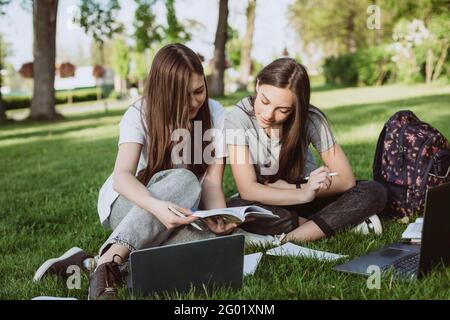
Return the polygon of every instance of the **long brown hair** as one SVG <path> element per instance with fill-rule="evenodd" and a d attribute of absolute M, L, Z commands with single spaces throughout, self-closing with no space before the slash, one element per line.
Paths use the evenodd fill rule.
<path fill-rule="evenodd" d="M 286 88 L 292 91 L 295 97 L 294 110 L 289 116 L 283 124 L 283 128 L 281 138 L 281 148 L 279 156 L 279 169 L 276 175 L 268 177 L 269 181 L 273 182 L 280 179 L 293 183 L 300 181 L 303 177 L 308 149 L 307 134 L 308 117 L 310 117 L 313 109 L 323 116 L 323 120 L 326 121 L 325 115 L 317 108 L 310 104 L 310 83 L 308 74 L 304 66 L 298 63 L 293 58 L 281 58 L 274 61 L 261 70 L 257 76 L 257 80 L 260 85 L 271 85 L 280 88 Z"/>
<path fill-rule="evenodd" d="M 202 162 L 198 164 L 193 162 L 194 154 L 192 146 L 195 140 L 193 126 L 189 118 L 189 88 L 190 78 L 193 73 L 203 76 L 205 82 L 206 98 L 197 115 L 193 121 L 202 121 L 202 137 L 206 130 L 211 129 L 211 117 L 208 102 L 208 93 L 202 64 L 197 54 L 187 47 L 181 44 L 170 44 L 160 49 L 155 56 L 146 81 L 144 96 L 145 108 L 141 108 L 146 137 L 147 157 L 147 167 L 139 172 L 138 177 L 139 181 L 146 185 L 154 174 L 160 171 L 174 168 L 171 157 L 173 145 L 172 134 L 176 129 L 187 129 L 191 135 L 191 162 L 186 167 L 199 177 L 206 172 L 207 166 L 202 156 Z M 206 142 L 202 140 L 202 155 L 206 146 Z"/>

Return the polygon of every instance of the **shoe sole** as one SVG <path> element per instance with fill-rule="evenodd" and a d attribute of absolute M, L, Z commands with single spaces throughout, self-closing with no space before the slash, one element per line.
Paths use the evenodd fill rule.
<path fill-rule="evenodd" d="M 365 221 L 369 220 L 371 222 L 373 229 L 369 229 L 368 227 L 362 228 L 358 226 L 352 229 L 352 232 L 358 233 L 364 235 L 374 234 L 377 235 L 381 235 L 383 231 L 381 221 L 377 215 L 375 215 L 370 217 Z"/>
<path fill-rule="evenodd" d="M 57 262 L 61 261 L 70 257 L 84 250 L 80 249 L 82 248 L 75 247 L 70 249 L 61 256 L 57 258 L 53 258 L 46 261 L 42 264 L 36 272 L 33 278 L 34 281 L 40 281 L 45 274 L 52 265 Z"/>
<path fill-rule="evenodd" d="M 376 235 L 381 235 L 383 231 L 383 230 L 382 226 L 381 221 L 377 215 L 376 218 L 372 220 L 371 220 L 373 227 L 373 229 Z"/>

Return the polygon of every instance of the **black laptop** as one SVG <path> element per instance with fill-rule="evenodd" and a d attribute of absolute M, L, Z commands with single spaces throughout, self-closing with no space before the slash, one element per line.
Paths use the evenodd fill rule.
<path fill-rule="evenodd" d="M 368 267 L 372 265 L 378 266 L 383 271 L 392 270 L 394 275 L 403 278 L 419 278 L 424 276 L 433 268 L 437 266 L 450 266 L 450 182 L 427 190 L 421 245 L 401 243 L 395 243 L 384 247 L 365 256 L 359 257 L 336 267 L 336 270 L 346 272 L 365 275 L 368 275 Z"/>
<path fill-rule="evenodd" d="M 131 294 L 135 296 L 147 296 L 156 294 L 175 293 L 185 293 L 192 289 L 202 292 L 211 292 L 220 287 L 226 287 L 236 290 L 242 288 L 244 255 L 244 235 L 231 235 L 208 239 L 152 248 L 133 251 L 130 255 L 130 275 L 128 279 L 128 284 Z"/>

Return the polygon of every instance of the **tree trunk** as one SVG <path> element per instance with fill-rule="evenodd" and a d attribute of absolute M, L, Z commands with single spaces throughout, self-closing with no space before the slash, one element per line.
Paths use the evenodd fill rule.
<path fill-rule="evenodd" d="M 248 80 L 251 74 L 251 65 L 252 67 L 251 54 L 255 22 L 256 0 L 248 0 L 248 5 L 246 13 L 247 17 L 247 26 L 246 33 L 243 40 L 242 47 L 240 63 L 240 74 L 239 89 L 246 90 L 248 85 Z"/>
<path fill-rule="evenodd" d="M 139 79 L 138 82 L 138 89 L 140 94 L 142 94 L 144 92 L 145 88 L 145 80 L 143 79 Z"/>
<path fill-rule="evenodd" d="M 128 90 L 127 85 L 128 87 L 127 79 L 125 78 L 121 78 L 121 92 L 123 96 L 126 96 L 128 94 Z"/>
<path fill-rule="evenodd" d="M 8 122 L 8 119 L 6 113 L 6 108 L 3 101 L 1 97 L 0 98 L 0 124 L 2 124 Z"/>
<path fill-rule="evenodd" d="M 55 73 L 56 39 L 56 29 L 58 0 L 33 0 L 33 7 L 34 41 L 34 62 L 33 66 L 34 70 L 34 88 L 31 106 L 31 118 L 39 120 L 52 120 L 62 117 L 56 113 L 55 104 L 55 91 L 54 87 Z"/>
<path fill-rule="evenodd" d="M 433 51 L 430 47 L 427 51 L 426 56 L 426 64 L 425 68 L 426 78 L 426 83 L 429 84 L 430 84 L 432 80 L 433 68 L 433 62 L 434 58 Z"/>
<path fill-rule="evenodd" d="M 356 14 L 354 10 L 350 9 L 347 17 L 346 26 L 346 32 L 347 40 L 346 45 L 347 49 L 347 53 L 352 53 L 356 52 L 356 48 L 355 27 L 355 18 Z"/>
<path fill-rule="evenodd" d="M 445 62 L 447 57 L 447 53 L 449 48 L 449 42 L 445 42 L 444 46 L 441 51 L 441 53 L 435 68 L 432 79 L 433 82 L 437 80 L 441 73 Z"/>
<path fill-rule="evenodd" d="M 374 46 L 377 46 L 381 44 L 382 42 L 382 34 L 381 29 L 375 28 L 377 29 L 372 30 L 374 34 Z M 376 6 L 378 5 L 377 2 L 377 0 L 372 0 L 372 4 Z"/>
<path fill-rule="evenodd" d="M 224 96 L 224 84 L 225 62 L 225 49 L 227 40 L 228 22 L 227 24 L 228 16 L 228 0 L 220 0 L 219 9 L 219 16 L 217 29 L 215 39 L 215 44 L 213 63 L 210 86 L 209 91 L 211 95 L 216 96 Z"/>

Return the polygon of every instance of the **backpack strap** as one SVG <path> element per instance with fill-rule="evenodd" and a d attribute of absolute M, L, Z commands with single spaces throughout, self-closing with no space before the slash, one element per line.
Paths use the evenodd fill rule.
<path fill-rule="evenodd" d="M 384 146 L 384 142 L 387 128 L 387 124 L 385 124 L 381 132 L 378 140 L 374 157 L 373 168 L 373 180 L 377 181 L 381 181 L 381 172 L 382 154 Z"/>

